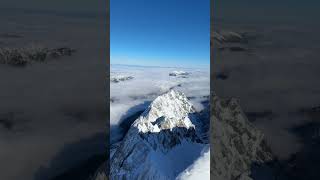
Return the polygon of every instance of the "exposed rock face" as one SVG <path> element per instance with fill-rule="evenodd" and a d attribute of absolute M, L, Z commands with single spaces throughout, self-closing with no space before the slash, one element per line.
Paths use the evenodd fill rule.
<path fill-rule="evenodd" d="M 50 49 L 46 48 L 28 48 L 24 49 L 8 48 L 0 48 L 0 64 L 6 64 L 16 66 L 23 66 L 36 62 L 45 62 L 49 59 L 55 59 L 64 56 L 71 56 L 75 51 L 76 50 L 66 47 L 63 47 L 59 48 Z"/>
<path fill-rule="evenodd" d="M 111 155 L 110 179 L 174 179 L 197 159 L 201 153 L 201 151 L 206 145 L 199 135 L 201 132 L 197 130 L 197 121 L 199 120 L 191 103 L 189 103 L 186 96 L 182 93 L 172 90 L 156 98 L 135 122 L 134 122 L 124 138 L 115 149 Z"/>
<path fill-rule="evenodd" d="M 263 164 L 273 160 L 274 158 L 264 139 L 264 135 L 249 122 L 240 108 L 239 103 L 236 99 L 222 100 L 215 95 L 212 96 L 211 117 L 211 178 L 217 180 L 234 180 L 239 179 L 244 180 L 251 179 L 251 169 L 254 164 Z"/>

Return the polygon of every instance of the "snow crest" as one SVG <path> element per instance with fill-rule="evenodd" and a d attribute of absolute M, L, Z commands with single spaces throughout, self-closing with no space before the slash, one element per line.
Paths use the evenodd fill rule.
<path fill-rule="evenodd" d="M 183 71 L 174 71 L 170 73 L 169 72 L 169 76 L 178 76 L 189 75 L 190 73 Z"/>
<path fill-rule="evenodd" d="M 134 122 L 133 126 L 138 128 L 139 132 L 145 133 L 148 132 L 159 132 L 165 129 L 169 129 L 171 130 L 176 127 L 195 128 L 188 116 L 190 113 L 194 113 L 195 111 L 192 105 L 188 100 L 186 96 L 182 93 L 177 91 L 172 90 L 167 93 L 163 95 L 156 98 L 151 104 L 145 112 Z"/>

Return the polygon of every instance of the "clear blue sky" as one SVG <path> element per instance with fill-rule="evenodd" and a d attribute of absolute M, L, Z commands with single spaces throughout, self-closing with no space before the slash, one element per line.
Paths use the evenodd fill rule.
<path fill-rule="evenodd" d="M 165 66 L 198 67 L 209 66 L 210 62 L 210 0 L 110 0 L 110 40 L 111 64 L 127 64 L 136 65 Z"/>

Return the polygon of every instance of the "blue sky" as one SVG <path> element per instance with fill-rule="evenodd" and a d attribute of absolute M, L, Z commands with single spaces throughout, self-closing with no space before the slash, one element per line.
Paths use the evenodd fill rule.
<path fill-rule="evenodd" d="M 124 64 L 137 65 L 160 66 L 200 67 L 209 66 L 210 62 L 210 0 L 202 0 L 198 1 L 194 0 L 110 0 L 110 42 L 111 64 Z"/>

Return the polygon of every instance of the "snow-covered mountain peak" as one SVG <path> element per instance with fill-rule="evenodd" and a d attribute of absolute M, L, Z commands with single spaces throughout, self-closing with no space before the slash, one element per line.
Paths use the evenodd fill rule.
<path fill-rule="evenodd" d="M 111 179 L 175 179 L 191 165 L 195 160 L 201 156 L 202 150 L 208 146 L 201 138 L 198 134 L 200 134 L 202 126 L 199 126 L 200 116 L 195 110 L 184 94 L 174 90 L 172 90 L 162 95 L 157 97 L 142 114 L 138 119 L 136 119 L 121 142 L 115 147 L 110 157 L 111 161 L 110 174 Z"/>
<path fill-rule="evenodd" d="M 138 128 L 139 132 L 145 133 L 148 132 L 160 132 L 161 130 L 168 129 L 172 130 L 174 127 L 194 128 L 194 126 L 189 118 L 189 114 L 195 112 L 195 111 L 192 105 L 188 100 L 186 96 L 182 93 L 174 90 L 170 90 L 170 91 L 156 98 L 139 118 L 134 122 L 133 126 Z"/>

